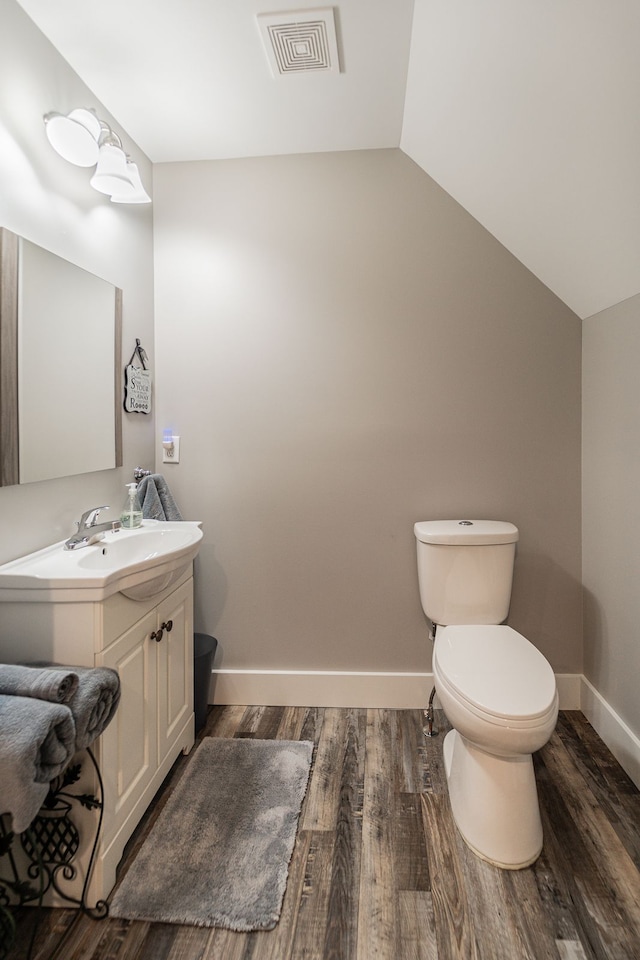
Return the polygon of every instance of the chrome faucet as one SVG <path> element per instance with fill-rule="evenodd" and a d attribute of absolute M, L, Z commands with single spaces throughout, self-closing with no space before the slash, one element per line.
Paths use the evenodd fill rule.
<path fill-rule="evenodd" d="M 95 507 L 83 513 L 80 520 L 76 522 L 78 528 L 76 533 L 65 542 L 64 550 L 72 550 L 98 542 L 103 539 L 106 531 L 110 530 L 117 532 L 121 527 L 120 520 L 98 523 L 98 518 L 101 511 L 110 509 L 107 504 L 99 507 Z"/>

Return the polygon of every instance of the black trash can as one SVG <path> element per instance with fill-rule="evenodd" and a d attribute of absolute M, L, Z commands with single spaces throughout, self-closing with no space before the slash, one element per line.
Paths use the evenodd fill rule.
<path fill-rule="evenodd" d="M 195 731 L 196 735 L 205 724 L 206 718 L 213 660 L 217 646 L 217 640 L 212 636 L 202 633 L 194 633 L 194 695 Z"/>

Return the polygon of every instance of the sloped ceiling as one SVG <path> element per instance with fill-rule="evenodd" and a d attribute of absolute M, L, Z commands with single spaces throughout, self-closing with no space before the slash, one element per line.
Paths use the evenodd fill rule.
<path fill-rule="evenodd" d="M 334 6 L 342 70 L 339 74 L 311 73 L 274 79 L 270 73 L 255 14 L 316 7 L 310 0 L 215 0 L 55 0 L 19 0 L 20 4 L 153 162 L 391 147 L 399 146 L 581 317 L 589 316 L 640 292 L 640 4 L 635 0 L 413 0 L 339 0 Z M 55 101 L 50 108 L 63 111 L 79 105 Z"/>
<path fill-rule="evenodd" d="M 416 0 L 401 148 L 426 171 L 582 318 L 588 316 L 640 292 L 640 3 L 633 0 Z"/>

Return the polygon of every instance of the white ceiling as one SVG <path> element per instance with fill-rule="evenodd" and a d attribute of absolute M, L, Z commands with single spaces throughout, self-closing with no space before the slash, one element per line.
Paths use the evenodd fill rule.
<path fill-rule="evenodd" d="M 393 147 L 403 149 L 580 316 L 588 316 L 640 292 L 640 2 L 631 0 L 414 0 L 391 0 L 338 0 L 334 4 L 342 69 L 339 74 L 320 72 L 272 78 L 255 14 L 327 6 L 318 0 L 79 0 L 17 0 L 117 120 L 154 162 Z"/>
<path fill-rule="evenodd" d="M 19 0 L 20 4 L 153 162 L 208 159 L 399 146 L 410 43 L 413 0 L 343 0 L 335 5 L 338 37 L 343 67 L 342 73 L 316 72 L 273 78 L 255 14 L 328 6 L 319 0 L 180 0 Z"/>

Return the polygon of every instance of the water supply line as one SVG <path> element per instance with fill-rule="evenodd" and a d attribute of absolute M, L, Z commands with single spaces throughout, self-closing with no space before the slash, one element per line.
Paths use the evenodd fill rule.
<path fill-rule="evenodd" d="M 438 735 L 438 731 L 433 729 L 434 717 L 434 710 L 433 703 L 436 692 L 435 684 L 430 695 L 427 708 L 423 712 L 424 717 L 426 724 L 426 728 L 423 728 L 425 737 L 431 738 Z M 435 646 L 435 637 L 437 626 L 434 622 L 429 632 L 429 637 Z"/>

